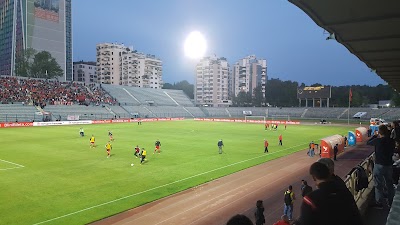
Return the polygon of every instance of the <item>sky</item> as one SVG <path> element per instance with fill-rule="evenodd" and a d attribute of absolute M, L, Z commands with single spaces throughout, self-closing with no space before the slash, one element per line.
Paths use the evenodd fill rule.
<path fill-rule="evenodd" d="M 334 40 L 326 40 L 327 34 L 322 28 L 318 26 L 301 10 L 286 0 L 112 0 L 76 0 L 72 2 L 73 26 L 73 51 L 74 61 L 96 61 L 96 44 L 105 42 L 122 43 L 127 46 L 133 46 L 135 50 L 149 54 L 154 54 L 163 61 L 163 81 L 170 83 L 186 80 L 193 83 L 195 74 L 196 61 L 185 56 L 183 47 L 185 39 L 191 31 L 198 31 L 203 34 L 207 42 L 207 50 L 206 55 L 215 55 L 226 58 L 231 65 L 240 59 L 252 54 L 267 60 L 268 79 L 273 78 L 296 81 L 308 85 L 319 83 L 326 85 L 370 85 L 374 86 L 385 82 L 343 46 Z"/>

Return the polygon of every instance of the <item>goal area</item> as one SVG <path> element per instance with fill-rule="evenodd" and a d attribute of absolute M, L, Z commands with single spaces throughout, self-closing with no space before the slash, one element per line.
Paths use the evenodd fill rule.
<path fill-rule="evenodd" d="M 263 121 L 265 124 L 266 120 L 266 117 L 264 116 L 245 116 L 245 121 L 247 122 L 249 120 L 256 120 Z"/>

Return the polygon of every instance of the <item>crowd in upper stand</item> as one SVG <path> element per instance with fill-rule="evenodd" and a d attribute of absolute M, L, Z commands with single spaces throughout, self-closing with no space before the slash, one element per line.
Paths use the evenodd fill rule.
<path fill-rule="evenodd" d="M 0 103 L 5 104 L 18 102 L 27 103 L 31 102 L 36 105 L 39 105 L 43 107 L 48 104 L 53 105 L 89 104 L 98 105 L 109 104 L 113 105 L 117 103 L 117 101 L 106 93 L 102 88 L 95 85 L 91 85 L 87 88 L 83 84 L 74 82 L 62 82 L 54 80 L 28 79 L 19 79 L 15 77 L 0 77 Z"/>

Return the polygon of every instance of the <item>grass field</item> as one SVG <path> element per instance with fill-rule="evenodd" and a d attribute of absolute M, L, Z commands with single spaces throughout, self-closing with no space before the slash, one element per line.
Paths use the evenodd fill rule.
<path fill-rule="evenodd" d="M 307 148 L 309 142 L 334 134 L 345 134 L 351 127 L 330 126 L 298 125 L 288 126 L 288 130 L 265 131 L 262 124 L 225 123 L 221 122 L 200 122 L 187 120 L 183 121 L 149 122 L 139 126 L 135 123 L 92 125 L 84 126 L 86 137 L 79 137 L 79 126 L 40 127 L 0 129 L 1 144 L 0 165 L 0 224 L 85 224 L 152 201 L 255 165 Z M 133 155 L 135 144 L 148 150 L 148 160 L 142 166 Z M 113 132 L 115 140 L 112 144 L 111 158 L 107 158 L 104 146 L 108 140 L 107 134 L 109 129 Z M 263 138 L 269 139 L 271 153 L 263 154 Z M 218 154 L 217 141 L 221 138 L 225 141 L 224 154 Z M 153 154 L 155 139 L 161 140 L 161 154 Z M 90 134 L 95 134 L 97 148 L 89 149 L 89 138 Z M 283 134 L 283 146 L 278 146 L 278 134 Z M 131 163 L 135 164 L 132 168 Z"/>

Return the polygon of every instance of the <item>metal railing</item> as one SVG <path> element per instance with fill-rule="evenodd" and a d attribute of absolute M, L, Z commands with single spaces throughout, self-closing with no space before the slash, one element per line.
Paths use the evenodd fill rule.
<path fill-rule="evenodd" d="M 358 202 L 363 194 L 366 190 L 366 188 L 362 189 L 358 191 L 356 189 L 357 182 L 359 181 L 359 177 L 357 175 L 357 170 L 353 170 L 350 174 L 348 174 L 345 180 L 346 185 L 352 194 L 356 202 Z M 362 162 L 359 165 L 364 168 L 364 169 L 367 174 L 369 183 L 373 180 L 373 176 L 374 158 L 374 153 L 370 155 Z"/>

